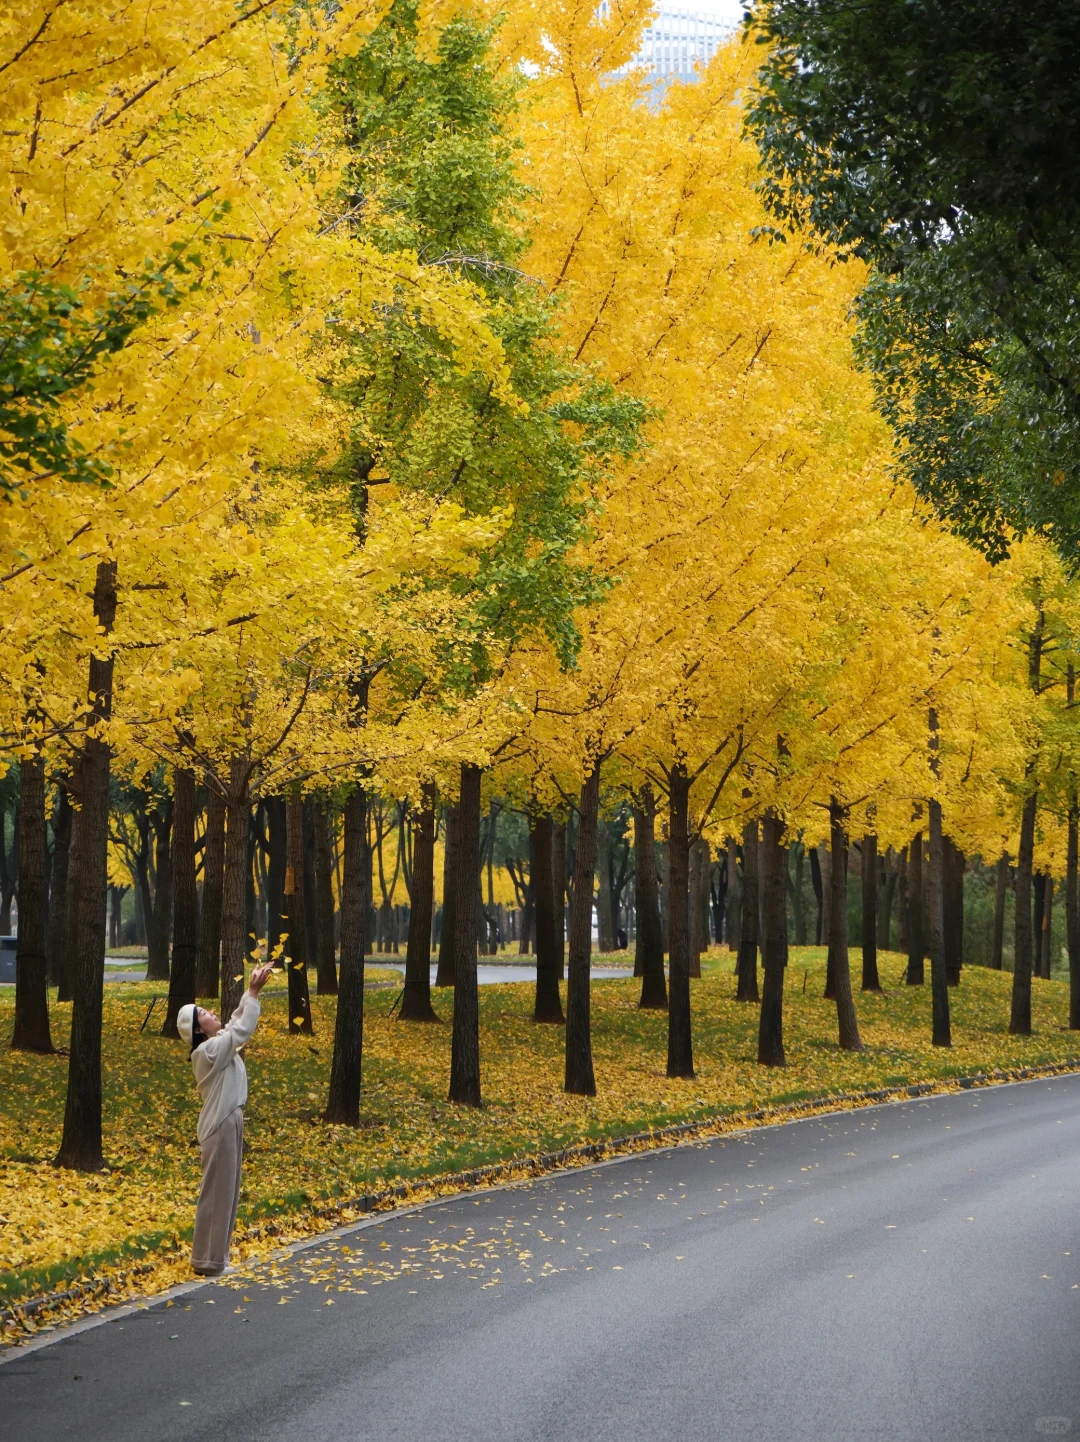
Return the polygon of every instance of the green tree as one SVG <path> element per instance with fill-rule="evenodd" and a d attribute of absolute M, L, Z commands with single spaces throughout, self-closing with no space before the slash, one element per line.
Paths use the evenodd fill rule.
<path fill-rule="evenodd" d="M 1010 528 L 1050 535 L 1064 554 L 1074 553 L 1080 534 L 1080 114 L 1074 78 L 1080 53 L 1080 11 L 1065 0 L 1024 8 L 1002 0 L 960 0 L 946 7 L 929 0 L 884 0 L 867 7 L 831 0 L 760 0 L 751 16 L 768 49 L 746 120 L 765 164 L 764 195 L 781 227 L 807 227 L 821 243 L 869 262 L 877 272 L 859 301 L 861 355 L 874 376 L 883 410 L 896 429 L 905 470 L 953 526 L 996 557 L 1006 553 Z"/>

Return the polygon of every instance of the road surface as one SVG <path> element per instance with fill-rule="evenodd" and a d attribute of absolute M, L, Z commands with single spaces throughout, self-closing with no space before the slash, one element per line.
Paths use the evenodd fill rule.
<path fill-rule="evenodd" d="M 0 1416 L 11 1442 L 204 1442 L 564 1442 L 855 1442 L 1011 1442 L 1080 1433 L 1080 1075 L 821 1117 L 546 1178 L 526 1186 L 447 1201 L 338 1234 L 255 1274 L 209 1285 L 9 1358 L 0 1368 Z"/>

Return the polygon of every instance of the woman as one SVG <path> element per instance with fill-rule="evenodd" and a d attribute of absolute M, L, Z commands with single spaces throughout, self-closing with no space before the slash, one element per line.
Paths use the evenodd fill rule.
<path fill-rule="evenodd" d="M 202 1160 L 202 1182 L 196 1212 L 192 1258 L 193 1269 L 199 1275 L 214 1276 L 228 1269 L 229 1245 L 236 1218 L 240 1186 L 244 1118 L 243 1109 L 248 1094 L 246 1070 L 239 1053 L 256 1029 L 260 1013 L 259 993 L 273 970 L 269 964 L 254 969 L 248 989 L 226 1025 L 212 1012 L 192 1004 L 180 1008 L 176 1023 L 182 1038 L 190 1044 L 194 1077 L 203 1101 L 197 1131 Z"/>

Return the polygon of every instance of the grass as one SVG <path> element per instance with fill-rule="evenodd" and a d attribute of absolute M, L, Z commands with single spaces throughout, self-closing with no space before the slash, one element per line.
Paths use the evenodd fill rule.
<path fill-rule="evenodd" d="M 315 1038 L 288 1037 L 284 984 L 276 979 L 266 991 L 263 1022 L 248 1050 L 249 1100 L 240 1254 L 271 1246 L 250 1236 L 259 1223 L 276 1217 L 281 1235 L 300 1235 L 318 1226 L 310 1210 L 398 1180 L 412 1181 L 621 1133 L 849 1091 L 943 1080 L 966 1073 L 1063 1061 L 1080 1053 L 1079 1041 L 1067 1031 L 1068 989 L 1062 981 L 1034 981 L 1034 1037 L 1023 1039 L 1007 1035 L 1010 975 L 966 967 L 960 987 L 951 991 L 954 1046 L 949 1052 L 930 1047 L 930 989 L 898 986 L 904 959 L 888 952 L 880 962 L 887 993 L 856 997 L 865 1051 L 845 1054 L 837 1049 L 835 1008 L 823 999 L 824 951 L 793 947 L 787 982 L 785 1021 L 788 1066 L 778 1071 L 756 1065 L 757 1008 L 734 1003 L 730 955 L 714 950 L 693 990 L 696 1080 L 666 1079 L 666 1014 L 637 1010 L 638 983 L 631 978 L 594 982 L 593 1037 L 598 1097 L 570 1098 L 562 1091 L 563 1029 L 532 1025 L 530 982 L 480 987 L 484 1109 L 475 1112 L 446 1103 L 452 993 L 435 993 L 442 1026 L 402 1023 L 390 1015 L 398 987 L 368 992 L 362 1127 L 358 1131 L 321 1124 L 332 1042 L 333 1000 L 313 998 Z M 187 1274 L 182 1242 L 189 1235 L 198 1183 L 197 1100 L 184 1047 L 140 1028 L 155 986 L 122 982 L 106 986 L 104 1056 L 106 1172 L 92 1176 L 63 1172 L 50 1165 L 61 1135 L 66 1077 L 66 1059 L 0 1052 L 0 1235 L 3 1239 L 0 1301 L 5 1304 L 89 1275 L 106 1275 L 147 1257 L 155 1268 L 139 1285 L 153 1289 Z M 66 1043 L 71 1007 L 53 1003 L 53 1039 Z M 0 1034 L 10 1035 L 13 996 L 8 988 L 0 998 Z M 398 973 L 374 971 L 373 978 L 397 982 Z"/>

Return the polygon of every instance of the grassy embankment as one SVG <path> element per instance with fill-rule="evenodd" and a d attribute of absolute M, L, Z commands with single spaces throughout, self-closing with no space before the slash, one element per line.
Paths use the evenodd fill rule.
<path fill-rule="evenodd" d="M 666 1014 L 637 1010 L 638 983 L 629 978 L 594 983 L 594 1052 L 599 1096 L 587 1101 L 563 1093 L 562 1029 L 532 1025 L 530 983 L 481 987 L 484 1109 L 473 1112 L 446 1103 L 451 1027 L 401 1023 L 389 1015 L 397 987 L 368 993 L 362 1129 L 330 1128 L 318 1121 L 325 1098 L 333 1029 L 333 999 L 314 999 L 315 1039 L 288 1037 L 283 981 L 268 986 L 263 1022 L 247 1053 L 251 1086 L 239 1254 L 253 1255 L 327 1224 L 311 1217 L 310 1210 L 402 1179 L 414 1181 L 587 1140 L 834 1093 L 947 1079 L 968 1073 L 1062 1061 L 1080 1053 L 1080 1039 L 1067 1032 L 1068 987 L 1060 981 L 1035 981 L 1035 1036 L 1024 1040 L 1007 1035 L 1011 976 L 969 966 L 951 996 L 954 1044 L 950 1052 L 930 1047 L 930 989 L 898 986 L 904 960 L 893 953 L 881 958 L 886 995 L 857 997 L 865 1051 L 847 1055 L 836 1048 L 835 1007 L 821 998 L 824 963 L 821 949 L 792 950 L 785 1007 L 788 1067 L 780 1072 L 756 1065 L 757 1008 L 734 1003 L 729 954 L 714 950 L 693 990 L 696 1081 L 666 1080 Z M 106 1173 L 85 1176 L 52 1168 L 63 1118 L 66 1059 L 0 1051 L 0 1306 L 90 1275 L 104 1276 L 150 1258 L 155 1264 L 137 1285 L 151 1291 L 187 1275 L 183 1243 L 190 1230 L 199 1174 L 195 1129 L 197 1103 L 183 1046 L 141 1028 L 154 986 L 116 983 L 106 988 L 104 1057 Z M 54 1040 L 66 1043 L 71 1007 L 53 1004 Z M 10 1036 L 14 998 L 7 987 L 0 996 L 0 1036 Z M 277 1239 L 250 1235 L 271 1217 L 279 1223 Z M 448 1023 L 453 994 L 440 993 L 435 1006 Z"/>

